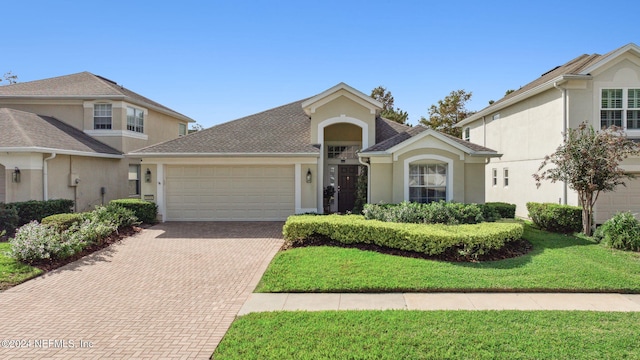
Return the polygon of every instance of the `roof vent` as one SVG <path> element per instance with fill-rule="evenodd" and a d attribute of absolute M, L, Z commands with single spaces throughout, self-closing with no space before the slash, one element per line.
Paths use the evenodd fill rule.
<path fill-rule="evenodd" d="M 559 68 L 561 66 L 557 66 L 552 69 L 542 74 L 541 77 L 546 75 L 551 72 Z"/>

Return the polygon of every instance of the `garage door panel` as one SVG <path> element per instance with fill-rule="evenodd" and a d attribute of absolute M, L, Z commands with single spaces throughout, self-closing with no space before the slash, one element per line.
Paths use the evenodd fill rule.
<path fill-rule="evenodd" d="M 294 212 L 294 165 L 288 166 L 169 166 L 166 171 L 167 175 L 166 180 L 167 220 L 283 220 Z"/>
<path fill-rule="evenodd" d="M 618 186 L 615 192 L 600 193 L 595 209 L 595 222 L 600 225 L 618 212 L 625 211 L 630 211 L 638 216 L 640 213 L 640 179 L 626 181 L 626 186 Z"/>

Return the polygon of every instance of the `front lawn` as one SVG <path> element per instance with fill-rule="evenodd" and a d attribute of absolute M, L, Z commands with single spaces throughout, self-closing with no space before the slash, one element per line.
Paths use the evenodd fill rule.
<path fill-rule="evenodd" d="M 533 244 L 533 250 L 526 255 L 506 260 L 474 263 L 446 262 L 402 257 L 349 248 L 323 246 L 296 248 L 278 253 L 269 266 L 255 292 L 413 292 L 436 291 L 555 291 L 640 293 L 640 254 L 610 249 L 587 239 L 550 233 L 538 230 L 526 224 L 524 238 Z"/>
<path fill-rule="evenodd" d="M 0 290 L 3 290 L 12 286 L 14 286 L 27 280 L 43 273 L 43 271 L 37 268 L 25 265 L 5 255 L 6 252 L 10 250 L 10 244 L 6 242 L 0 242 Z"/>
<path fill-rule="evenodd" d="M 401 310 L 394 311 L 284 312 L 254 313 L 237 318 L 215 351 L 213 358 L 218 359 L 461 359 L 623 359 L 640 358 L 640 347 L 636 338 L 640 330 L 640 313 L 571 312 L 559 311 L 436 311 L 426 312 Z"/>

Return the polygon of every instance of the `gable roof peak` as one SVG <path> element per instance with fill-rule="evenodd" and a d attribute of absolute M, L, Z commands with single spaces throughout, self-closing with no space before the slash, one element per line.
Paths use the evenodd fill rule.
<path fill-rule="evenodd" d="M 350 98 L 370 110 L 373 115 L 383 109 L 383 104 L 369 96 L 343 82 L 341 82 L 336 85 L 326 90 L 319 94 L 308 99 L 301 104 L 305 112 L 309 115 L 315 112 L 315 109 L 341 96 L 340 91 L 343 90 L 350 94 Z"/>

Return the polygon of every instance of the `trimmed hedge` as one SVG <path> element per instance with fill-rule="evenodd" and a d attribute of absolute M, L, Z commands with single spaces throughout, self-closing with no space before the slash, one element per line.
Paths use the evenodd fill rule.
<path fill-rule="evenodd" d="M 365 204 L 363 212 L 365 219 L 391 222 L 408 223 L 447 224 L 451 225 L 462 224 L 475 224 L 484 221 L 483 208 L 477 204 L 467 204 L 443 201 L 428 203 L 418 203 L 405 201 L 398 204 Z"/>
<path fill-rule="evenodd" d="M 511 219 L 515 218 L 516 206 L 515 204 L 511 204 L 502 202 L 488 202 L 483 205 L 487 208 L 489 208 L 498 213 L 500 218 Z"/>
<path fill-rule="evenodd" d="M 582 229 L 582 208 L 577 206 L 563 205 L 551 203 L 539 203 L 529 202 L 527 205 L 529 216 L 535 225 L 544 230 L 559 233 L 569 233 L 580 232 Z"/>
<path fill-rule="evenodd" d="M 8 206 L 4 203 L 0 203 L 0 234 L 4 231 L 10 235 L 13 233 L 18 226 L 19 222 L 19 217 L 17 211 L 12 207 Z"/>
<path fill-rule="evenodd" d="M 17 211 L 19 218 L 18 226 L 20 226 L 35 220 L 39 222 L 46 217 L 52 215 L 71 212 L 74 204 L 74 200 L 64 199 L 56 199 L 52 200 L 42 201 L 33 200 L 22 202 L 17 202 L 6 204 L 5 206 L 13 208 Z"/>
<path fill-rule="evenodd" d="M 158 212 L 157 205 L 154 203 L 146 201 L 139 199 L 118 199 L 112 200 L 109 204 L 117 205 L 133 211 L 138 220 L 144 223 L 151 224 L 155 224 L 157 221 L 157 216 Z"/>
<path fill-rule="evenodd" d="M 45 225 L 49 225 L 54 227 L 60 231 L 65 230 L 72 226 L 73 224 L 77 224 L 83 221 L 84 213 L 64 213 L 62 214 L 57 214 L 46 217 L 42 219 L 41 224 Z"/>
<path fill-rule="evenodd" d="M 338 215 L 318 216 L 298 215 L 288 217 L 283 229 L 284 238 L 288 244 L 303 243 L 308 238 L 314 235 L 322 235 L 345 244 L 361 243 L 370 244 L 391 248 L 424 253 L 430 255 L 438 255 L 450 249 L 458 249 L 469 255 L 481 255 L 491 250 L 502 248 L 508 242 L 520 239 L 523 233 L 523 225 L 519 223 L 486 223 L 458 225 L 454 226 L 439 224 L 406 224 L 369 220 L 359 215 Z"/>

